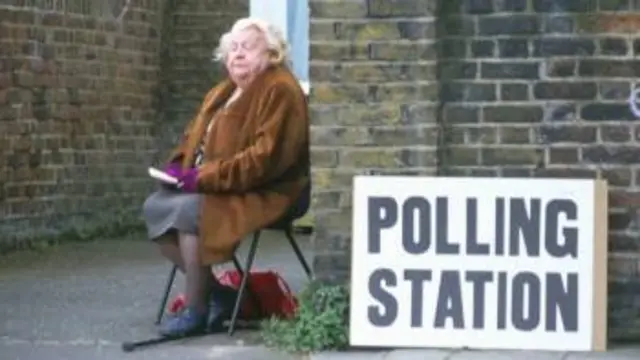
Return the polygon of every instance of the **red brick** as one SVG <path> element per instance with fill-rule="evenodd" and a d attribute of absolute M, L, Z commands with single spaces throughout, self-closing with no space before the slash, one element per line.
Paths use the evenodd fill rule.
<path fill-rule="evenodd" d="M 640 191 L 634 190 L 611 190 L 609 194 L 609 201 L 611 207 L 634 207 L 636 208 L 640 206 Z"/>
<path fill-rule="evenodd" d="M 7 73 L 0 73 L 0 89 L 4 89 L 8 88 L 11 84 L 11 79 L 9 74 Z"/>
<path fill-rule="evenodd" d="M 628 187 L 633 186 L 632 180 L 633 178 L 633 172 L 631 169 L 624 167 L 620 168 L 611 168 L 603 169 L 601 173 L 603 178 L 607 180 L 610 186 L 623 187 Z"/>
<path fill-rule="evenodd" d="M 579 160 L 579 154 L 577 148 L 571 148 L 559 147 L 557 148 L 550 148 L 548 151 L 547 160 L 550 165 L 563 164 L 576 164 Z"/>

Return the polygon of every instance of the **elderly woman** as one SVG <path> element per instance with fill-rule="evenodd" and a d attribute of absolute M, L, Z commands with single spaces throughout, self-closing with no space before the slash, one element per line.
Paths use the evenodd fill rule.
<path fill-rule="evenodd" d="M 200 331 L 217 318 L 228 315 L 229 303 L 222 300 L 222 288 L 211 275 L 210 265 L 230 261 L 240 240 L 252 232 L 278 220 L 292 207 L 309 181 L 308 114 L 305 95 L 288 67 L 287 45 L 280 30 L 261 20 L 246 18 L 237 21 L 228 33 L 222 35 L 215 57 L 223 61 L 229 77 L 208 92 L 196 117 L 187 127 L 181 142 L 170 156 L 165 171 L 179 179 L 179 186 L 174 188 L 162 187 L 146 200 L 143 209 L 149 237 L 159 244 L 161 253 L 178 267 L 186 276 L 187 309 L 161 325 L 160 333 L 167 336 L 178 336 Z"/>

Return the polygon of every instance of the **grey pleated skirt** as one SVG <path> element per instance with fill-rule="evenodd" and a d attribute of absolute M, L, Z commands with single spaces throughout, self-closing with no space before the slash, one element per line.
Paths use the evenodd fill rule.
<path fill-rule="evenodd" d="M 176 231 L 182 233 L 195 235 L 199 235 L 200 202 L 201 204 L 202 194 L 184 193 L 162 188 L 149 196 L 144 203 L 143 208 L 143 217 L 147 227 L 148 237 L 152 240 L 154 240 L 170 231 Z"/>

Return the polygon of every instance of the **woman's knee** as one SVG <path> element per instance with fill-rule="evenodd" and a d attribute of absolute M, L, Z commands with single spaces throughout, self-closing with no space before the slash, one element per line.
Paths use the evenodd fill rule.
<path fill-rule="evenodd" d="M 142 208 L 143 215 L 146 219 L 148 216 L 153 210 L 157 205 L 156 197 L 156 193 L 153 193 L 147 197 L 144 202 Z"/>
<path fill-rule="evenodd" d="M 179 240 L 178 233 L 175 229 L 171 228 L 157 238 L 156 237 L 155 242 L 160 248 L 167 247 L 172 247 L 176 248 L 179 244 Z"/>

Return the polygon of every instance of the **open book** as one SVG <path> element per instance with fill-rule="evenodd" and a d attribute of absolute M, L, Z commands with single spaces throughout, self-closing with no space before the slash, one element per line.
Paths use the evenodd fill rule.
<path fill-rule="evenodd" d="M 148 172 L 150 176 L 160 181 L 165 183 L 174 185 L 178 185 L 179 181 L 178 179 L 174 177 L 169 175 L 163 171 L 157 169 L 152 167 L 149 167 Z"/>

